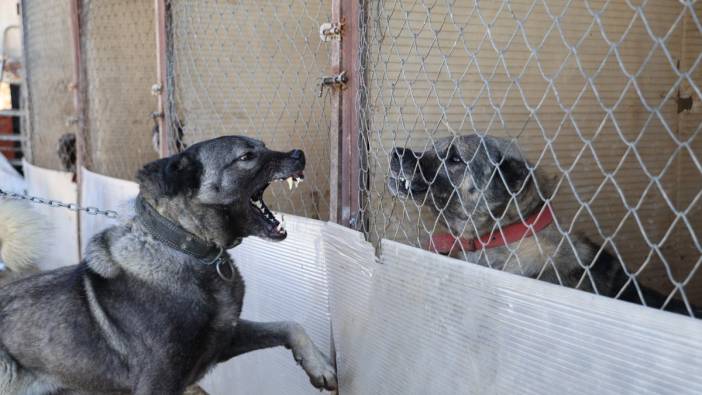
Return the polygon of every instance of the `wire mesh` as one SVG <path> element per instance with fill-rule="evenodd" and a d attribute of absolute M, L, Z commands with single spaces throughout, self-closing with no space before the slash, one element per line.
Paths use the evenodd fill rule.
<path fill-rule="evenodd" d="M 69 120 L 75 116 L 70 87 L 73 77 L 73 56 L 69 1 L 61 1 L 23 0 L 22 7 L 23 36 L 26 56 L 25 74 L 27 87 L 28 123 L 23 123 L 24 134 L 30 136 L 29 147 L 33 165 L 56 170 L 64 170 L 57 154 L 59 138 L 66 133 L 75 133 L 75 128 Z"/>
<path fill-rule="evenodd" d="M 145 163 L 158 158 L 158 152 L 152 141 L 154 122 L 151 115 L 156 108 L 156 99 L 151 93 L 151 88 L 156 82 L 156 52 L 154 6 L 153 2 L 137 0 L 98 1 L 94 0 L 84 0 L 81 4 L 81 47 L 84 103 L 85 109 L 86 146 L 85 161 L 90 169 L 101 174 L 129 180 L 133 179 L 138 169 Z"/>
<path fill-rule="evenodd" d="M 367 101 L 361 115 L 369 161 L 362 170 L 369 182 L 362 195 L 365 232 L 372 241 L 388 238 L 418 246 L 436 247 L 437 235 L 449 231 L 456 254 L 498 268 L 545 279 L 549 267 L 567 260 L 586 270 L 578 279 L 557 278 L 550 281 L 572 286 L 604 288 L 595 283 L 593 261 L 608 251 L 619 259 L 630 282 L 655 288 L 667 296 L 702 305 L 702 248 L 699 241 L 702 219 L 699 200 L 702 193 L 701 140 L 702 14 L 699 2 L 540 1 L 532 0 L 481 2 L 375 0 L 368 3 L 362 46 L 369 56 L 362 70 Z M 473 239 L 484 234 L 502 234 L 511 221 L 522 223 L 545 206 L 551 207 L 556 223 L 544 232 L 509 245 L 501 263 L 481 241 L 475 254 L 465 249 L 456 238 Z M 508 158 L 524 162 L 531 184 L 510 185 L 516 175 L 502 167 Z M 390 188 L 401 190 L 406 180 L 419 187 L 405 198 Z M 397 155 L 398 172 L 391 172 L 392 153 L 399 147 L 414 149 Z M 495 195 L 496 181 L 506 185 L 508 193 Z M 459 151 L 458 165 L 450 163 L 452 149 Z M 487 179 L 481 179 L 478 169 L 490 169 Z M 537 273 L 524 273 L 525 267 L 538 267 Z M 588 238 L 598 246 L 582 244 Z M 478 140 L 459 137 L 473 134 Z M 591 248 L 595 255 L 582 252 Z"/>
<path fill-rule="evenodd" d="M 307 160 L 304 183 L 291 192 L 282 182 L 268 187 L 266 200 L 274 210 L 325 220 L 329 215 L 329 130 L 332 121 L 329 92 L 320 93 L 319 81 L 329 66 L 329 48 L 319 40 L 319 25 L 330 20 L 331 0 L 249 1 L 232 2 L 211 0 L 198 2 L 171 0 L 170 8 L 169 82 L 172 86 L 169 101 L 172 109 L 170 125 L 179 146 L 222 135 L 245 135 L 263 140 L 270 148 L 279 150 L 304 149 Z"/>

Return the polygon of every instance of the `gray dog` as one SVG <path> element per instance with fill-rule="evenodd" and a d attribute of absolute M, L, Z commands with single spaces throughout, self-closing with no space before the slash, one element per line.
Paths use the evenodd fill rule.
<path fill-rule="evenodd" d="M 180 154 L 147 164 L 138 174 L 140 193 L 136 202 L 136 217 L 120 226 L 112 227 L 95 236 L 87 247 L 86 257 L 79 265 L 31 276 L 0 287 L 0 394 L 55 394 L 88 393 L 181 394 L 189 384 L 195 383 L 215 364 L 254 350 L 279 346 L 288 347 L 315 387 L 332 390 L 337 386 L 334 368 L 298 324 L 291 322 L 256 323 L 239 319 L 244 293 L 244 283 L 226 251 L 250 235 L 281 241 L 288 235 L 262 201 L 263 192 L 271 182 L 279 180 L 299 181 L 305 165 L 304 153 L 298 149 L 285 153 L 268 150 L 259 140 L 230 136 L 195 144 Z"/>
<path fill-rule="evenodd" d="M 542 172 L 528 163 L 514 144 L 506 140 L 487 136 L 466 135 L 439 139 L 425 152 L 415 152 L 406 148 L 395 148 L 390 155 L 391 169 L 388 185 L 394 195 L 404 199 L 409 197 L 430 207 L 441 223 L 446 224 L 455 237 L 449 237 L 448 243 L 438 237 L 432 240 L 433 247 L 444 242 L 443 251 L 469 261 L 501 270 L 639 303 L 660 307 L 666 302 L 666 298 L 656 292 L 629 281 L 619 260 L 584 236 L 572 235 L 568 239 L 558 230 L 549 207 L 544 205 L 544 197 L 550 196 L 549 181 Z M 669 300 L 665 309 L 687 314 L 691 311 L 681 301 Z"/>

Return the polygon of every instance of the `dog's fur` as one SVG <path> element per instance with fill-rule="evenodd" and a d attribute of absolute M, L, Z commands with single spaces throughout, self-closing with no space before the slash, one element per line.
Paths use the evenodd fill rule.
<path fill-rule="evenodd" d="M 0 273 L 0 284 L 23 275 L 37 271 L 37 263 L 46 253 L 48 234 L 50 228 L 46 219 L 35 211 L 28 202 L 0 198 L 0 260 L 5 266 L 4 271 Z"/>
<path fill-rule="evenodd" d="M 487 136 L 465 135 L 438 139 L 425 151 L 417 152 L 401 147 L 395 148 L 390 155 L 391 172 L 388 183 L 391 193 L 401 198 L 410 198 L 429 206 L 442 224 L 446 224 L 453 235 L 473 239 L 505 227 L 540 211 L 546 198 L 551 196 L 551 181 L 525 159 L 516 145 L 507 140 Z M 555 222 L 533 236 L 511 244 L 474 251 L 464 251 L 458 246 L 453 251 L 467 261 L 509 272 L 610 296 L 619 295 L 621 299 L 642 303 L 635 285 L 629 281 L 619 260 L 584 236 L 573 234 L 567 239 L 557 228 Z M 660 307 L 666 299 L 656 292 L 639 286 L 647 305 Z M 666 309 L 688 314 L 688 310 L 682 302 L 672 300 L 667 304 Z"/>
<path fill-rule="evenodd" d="M 278 346 L 288 347 L 317 388 L 336 388 L 334 368 L 312 342 L 300 325 L 292 322 L 257 323 L 239 319 L 244 293 L 244 283 L 235 268 L 233 284 L 219 277 L 214 267 L 154 239 L 146 230 L 139 218 L 135 217 L 119 226 L 112 227 L 96 235 L 87 246 L 85 259 L 78 265 L 30 276 L 0 287 L 0 394 L 90 393 L 181 394 L 189 384 L 196 382 L 214 365 L 238 355 L 259 349 Z M 140 196 L 163 216 L 187 231 L 223 248 L 234 246 L 241 238 L 253 235 L 274 240 L 285 238 L 249 201 L 271 182 L 302 171 L 305 160 L 301 150 L 285 153 L 272 151 L 259 141 L 243 137 L 228 136 L 196 144 L 180 154 L 148 164 L 139 172 Z"/>

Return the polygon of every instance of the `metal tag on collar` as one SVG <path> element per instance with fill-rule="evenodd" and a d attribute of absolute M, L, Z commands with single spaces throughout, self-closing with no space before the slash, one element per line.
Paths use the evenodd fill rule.
<path fill-rule="evenodd" d="M 224 255 L 225 253 L 223 248 L 220 248 L 219 252 L 216 258 L 208 264 L 214 264 L 218 275 L 221 279 L 227 282 L 231 283 L 234 281 L 235 273 L 235 269 L 231 258 Z M 229 270 L 229 275 L 225 275 L 224 270 Z M 227 265 L 227 269 L 223 268 Z"/>

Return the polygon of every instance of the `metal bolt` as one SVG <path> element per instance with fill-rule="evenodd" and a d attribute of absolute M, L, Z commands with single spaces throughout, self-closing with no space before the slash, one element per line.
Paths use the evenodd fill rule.
<path fill-rule="evenodd" d="M 162 92 L 162 85 L 159 83 L 158 83 L 151 86 L 151 94 L 155 96 L 157 96 L 161 94 Z"/>

